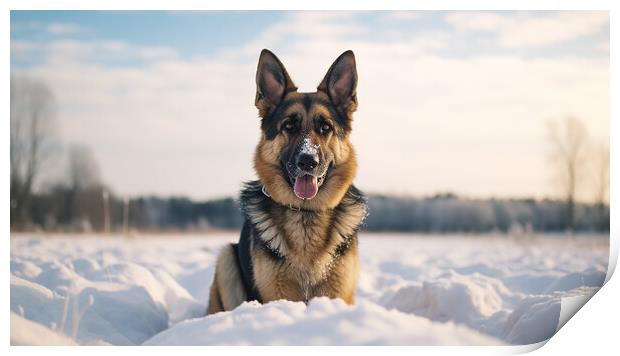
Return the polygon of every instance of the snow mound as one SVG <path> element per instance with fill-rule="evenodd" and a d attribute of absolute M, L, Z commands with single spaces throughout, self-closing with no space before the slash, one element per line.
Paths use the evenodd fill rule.
<path fill-rule="evenodd" d="M 435 321 L 452 321 L 470 325 L 481 319 L 489 317 L 503 308 L 503 299 L 510 293 L 501 281 L 481 275 L 477 273 L 469 276 L 460 275 L 453 270 L 432 281 L 425 282 L 420 286 L 410 286 L 399 289 L 395 294 L 385 305 L 389 308 L 394 308 L 403 312 L 411 313 L 428 318 Z"/>
<path fill-rule="evenodd" d="M 18 277 L 11 276 L 11 311 L 16 313 L 23 314 L 25 318 L 51 328 L 58 328 L 62 334 L 72 338 L 75 329 L 76 341 L 81 344 L 99 344 L 132 345 L 138 344 L 150 337 L 152 333 L 166 329 L 168 325 L 168 314 L 162 305 L 156 303 L 148 292 L 141 286 L 130 286 L 112 289 L 103 287 L 63 288 L 61 293 L 56 293 L 42 286 L 23 280 Z"/>
<path fill-rule="evenodd" d="M 348 306 L 339 300 L 315 299 L 308 304 L 279 301 L 266 304 L 247 303 L 229 312 L 204 317 L 217 254 L 224 244 L 238 239 L 238 235 L 183 237 L 100 238 L 67 236 L 41 237 L 22 235 L 11 237 L 11 276 L 10 281 L 11 343 L 23 345 L 77 344 L 82 345 L 181 345 L 233 344 L 322 345 L 328 344 L 417 345 L 530 344 L 548 339 L 603 284 L 609 259 L 609 236 L 564 238 L 545 236 L 525 242 L 499 237 L 463 236 L 425 236 L 364 233 L 360 235 L 360 277 L 354 306 Z"/>
<path fill-rule="evenodd" d="M 219 313 L 209 316 L 180 323 L 148 340 L 144 345 L 465 345 L 500 345 L 501 341 L 453 323 L 434 323 L 427 319 L 393 310 L 391 311 L 372 303 L 362 302 L 352 306 L 346 305 L 341 299 L 313 298 L 306 307 L 305 303 L 280 300 L 262 305 L 256 302 L 245 303 L 232 311 Z"/>
<path fill-rule="evenodd" d="M 77 345 L 74 341 L 53 331 L 46 327 L 11 312 L 11 316 L 10 323 L 11 327 L 10 344 L 14 346 L 41 345 L 57 346 L 70 345 Z"/>
<path fill-rule="evenodd" d="M 508 318 L 503 333 L 503 339 L 510 343 L 517 344 L 530 344 L 546 340 L 552 337 L 556 331 L 559 319 L 561 308 L 561 300 L 559 297 L 537 296 L 527 298 L 520 304 Z"/>
<path fill-rule="evenodd" d="M 603 285 L 607 271 L 604 269 L 597 266 L 594 266 L 580 272 L 574 272 L 564 276 L 556 280 L 547 288 L 546 293 L 552 293 L 558 291 L 564 291 L 576 289 L 582 287 L 599 287 Z"/>
<path fill-rule="evenodd" d="M 166 271 L 161 268 L 148 268 L 138 263 L 123 261 L 115 254 L 97 252 L 90 257 L 58 256 L 50 254 L 47 261 L 13 256 L 11 263 L 11 311 L 52 330 L 57 327 L 57 334 L 73 338 L 80 344 L 137 345 L 176 322 L 189 318 L 203 315 L 206 309 L 203 302 L 199 302 Z"/>

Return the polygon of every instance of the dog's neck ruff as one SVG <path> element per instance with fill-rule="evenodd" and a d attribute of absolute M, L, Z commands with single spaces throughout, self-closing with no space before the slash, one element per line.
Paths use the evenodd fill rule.
<path fill-rule="evenodd" d="M 288 253 L 287 242 L 288 236 L 284 236 L 274 217 L 283 213 L 294 214 L 303 214 L 306 222 L 326 214 L 330 215 L 333 231 L 339 240 L 333 252 L 334 258 L 344 252 L 361 225 L 367 215 L 367 199 L 355 186 L 351 185 L 339 203 L 335 208 L 322 211 L 307 210 L 280 204 L 272 199 L 260 181 L 253 181 L 245 184 L 240 197 L 241 208 L 246 218 L 251 224 L 255 240 L 268 250 L 273 257 L 280 258 L 285 258 Z M 305 227 L 299 226 L 300 231 Z"/>

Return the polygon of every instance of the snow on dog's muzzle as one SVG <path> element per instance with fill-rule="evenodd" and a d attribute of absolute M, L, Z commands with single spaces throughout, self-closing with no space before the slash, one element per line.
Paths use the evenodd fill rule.
<path fill-rule="evenodd" d="M 307 137 L 305 137 L 300 146 L 295 161 L 295 167 L 298 172 L 294 178 L 293 189 L 296 196 L 301 199 L 312 199 L 317 195 L 320 184 L 324 174 L 319 176 L 316 172 L 319 168 L 320 163 L 319 150 L 319 145 L 312 144 L 311 140 Z"/>

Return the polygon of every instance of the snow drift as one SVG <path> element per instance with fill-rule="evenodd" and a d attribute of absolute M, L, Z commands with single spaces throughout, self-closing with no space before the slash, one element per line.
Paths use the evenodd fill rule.
<path fill-rule="evenodd" d="M 11 239 L 11 343 L 15 345 L 43 344 L 118 345 L 343 345 L 473 345 L 528 344 L 546 340 L 556 332 L 562 314 L 567 316 L 563 301 L 568 297 L 588 297 L 603 284 L 606 272 L 609 240 L 605 237 L 586 237 L 578 238 L 544 237 L 529 241 L 519 241 L 503 237 L 433 236 L 364 234 L 360 237 L 361 273 L 355 305 L 349 306 L 339 300 L 316 298 L 306 304 L 287 301 L 278 301 L 261 305 L 255 302 L 245 304 L 232 311 L 204 317 L 217 250 L 226 242 L 236 240 L 236 235 L 211 236 L 199 238 L 93 238 L 16 236 Z"/>

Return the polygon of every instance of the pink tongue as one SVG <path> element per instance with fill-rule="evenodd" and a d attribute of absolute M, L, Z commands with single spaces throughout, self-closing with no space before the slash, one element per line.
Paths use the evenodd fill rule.
<path fill-rule="evenodd" d="M 302 199 L 311 199 L 315 197 L 318 191 L 318 187 L 317 178 L 311 175 L 302 175 L 304 176 L 297 177 L 295 181 L 294 188 L 294 192 L 296 196 Z"/>

